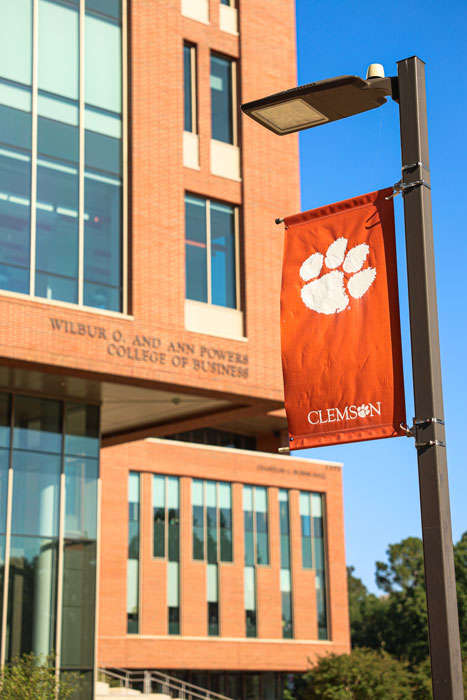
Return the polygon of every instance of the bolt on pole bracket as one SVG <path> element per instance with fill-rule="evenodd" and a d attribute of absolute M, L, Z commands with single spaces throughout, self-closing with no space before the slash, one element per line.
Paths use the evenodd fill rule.
<path fill-rule="evenodd" d="M 405 423 L 400 423 L 400 427 L 405 432 L 407 437 L 412 437 L 416 438 L 417 429 L 426 427 L 433 424 L 445 425 L 445 421 L 435 417 L 429 417 L 431 418 L 418 419 L 414 418 L 412 427 L 407 426 Z M 420 449 L 435 446 L 439 446 L 446 447 L 446 442 L 439 440 L 431 440 L 422 442 L 416 440 L 415 445 L 416 449 Z"/>

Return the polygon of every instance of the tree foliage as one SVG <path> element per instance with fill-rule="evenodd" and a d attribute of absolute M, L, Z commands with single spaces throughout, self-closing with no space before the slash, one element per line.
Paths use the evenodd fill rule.
<path fill-rule="evenodd" d="M 349 566 L 348 573 L 349 605 L 352 647 L 367 647 L 373 649 L 383 649 L 397 658 L 408 661 L 412 669 L 425 660 L 429 653 L 426 599 L 424 575 L 423 546 L 420 538 L 409 537 L 396 544 L 388 545 L 386 562 L 376 562 L 376 583 L 383 593 L 380 597 L 370 594 L 362 582 L 354 576 L 354 569 Z M 454 547 L 460 631 L 463 651 L 467 653 L 467 531 Z"/>
<path fill-rule="evenodd" d="M 354 650 L 351 654 L 331 654 L 321 658 L 318 662 L 303 678 L 302 686 L 298 692 L 298 700 L 413 700 L 411 675 L 404 663 L 393 658 L 384 651 L 376 651 L 362 648 Z"/>
<path fill-rule="evenodd" d="M 30 653 L 25 655 L 2 668 L 2 675 L 0 679 L 0 700 L 69 700 L 79 684 L 77 674 L 62 674 L 57 682 L 55 670 L 55 661 L 53 655 L 43 658 Z"/>

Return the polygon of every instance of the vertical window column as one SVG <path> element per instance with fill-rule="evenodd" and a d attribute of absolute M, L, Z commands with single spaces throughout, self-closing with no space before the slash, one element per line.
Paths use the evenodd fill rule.
<path fill-rule="evenodd" d="M 186 254 L 186 298 L 205 303 L 238 310 L 240 305 L 238 283 L 238 234 L 236 220 L 236 208 L 231 205 L 205 199 L 197 196 L 185 194 Z"/>
<path fill-rule="evenodd" d="M 243 493 L 245 558 L 244 581 L 244 594 L 246 633 L 246 637 L 257 637 L 256 605 L 256 566 L 261 565 L 269 565 L 268 511 L 267 498 L 267 487 L 261 487 L 243 486 Z"/>
<path fill-rule="evenodd" d="M 0 0 L 0 210 L 0 288 L 33 296 L 117 311 L 126 310 L 123 295 L 123 209 L 126 205 L 122 198 L 122 89 L 121 2 L 107 4 L 104 15 L 101 4 L 91 0 L 62 3 L 45 0 Z"/>
<path fill-rule="evenodd" d="M 280 530 L 280 540 L 281 558 L 280 581 L 282 611 L 282 632 L 284 638 L 293 638 L 292 601 L 291 568 L 290 570 L 290 544 L 289 521 L 289 498 L 288 491 L 284 489 L 279 489 Z"/>
<path fill-rule="evenodd" d="M 302 568 L 315 570 L 316 599 L 318 623 L 318 639 L 328 639 L 327 603 L 326 588 L 326 560 L 324 536 L 324 517 L 323 513 L 324 495 L 317 493 L 300 492 L 300 507 L 302 542 Z"/>
<path fill-rule="evenodd" d="M 179 551 L 180 529 L 179 498 L 179 481 L 178 477 L 167 477 L 167 484 L 168 528 L 168 566 L 167 589 L 168 615 L 168 626 L 169 634 L 180 634 L 180 594 L 179 571 Z"/>
<path fill-rule="evenodd" d="M 219 609 L 218 562 L 233 562 L 232 529 L 232 496 L 230 483 L 209 481 L 193 480 L 192 485 L 193 548 L 193 560 L 206 561 L 208 634 L 214 636 L 219 635 Z"/>
<path fill-rule="evenodd" d="M 196 45 L 186 42 L 183 47 L 184 65 L 184 122 L 183 145 L 183 166 L 199 170 L 199 141 L 197 123 L 197 76 Z"/>
<path fill-rule="evenodd" d="M 127 570 L 127 632 L 133 634 L 137 634 L 139 630 L 139 562 L 140 518 L 140 474 L 133 472 L 129 474 L 128 494 L 129 508 L 129 536 Z"/>
<path fill-rule="evenodd" d="M 237 104 L 236 71 L 237 65 L 235 61 L 225 57 L 211 54 L 211 72 L 210 76 L 211 94 L 211 173 L 215 175 L 239 181 L 240 177 L 240 151 L 238 145 Z"/>
<path fill-rule="evenodd" d="M 316 597 L 317 603 L 318 625 L 318 639 L 328 639 L 327 599 L 326 592 L 326 561 L 324 535 L 324 528 L 323 505 L 324 495 L 317 493 L 311 494 L 311 509 L 313 520 L 313 544 L 315 564 Z"/>

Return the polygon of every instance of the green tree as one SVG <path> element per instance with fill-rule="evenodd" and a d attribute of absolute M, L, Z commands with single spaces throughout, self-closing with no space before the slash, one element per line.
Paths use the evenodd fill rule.
<path fill-rule="evenodd" d="M 317 664 L 303 677 L 301 687 L 297 693 L 297 700 L 413 700 L 411 679 L 411 675 L 404 663 L 393 658 L 384 651 L 376 651 L 362 648 L 354 650 L 351 654 L 333 654 L 320 658 Z"/>
<path fill-rule="evenodd" d="M 454 547 L 455 570 L 459 618 L 460 636 L 463 654 L 467 655 L 467 532 L 465 532 L 459 541 Z"/>
<path fill-rule="evenodd" d="M 352 647 L 365 647 L 373 649 L 380 649 L 385 647 L 386 643 L 387 615 L 388 603 L 387 597 L 379 597 L 369 593 L 362 580 L 354 576 L 354 567 L 347 567 L 348 577 L 349 612 Z"/>
<path fill-rule="evenodd" d="M 398 658 L 405 658 L 414 666 L 426 659 L 429 653 L 428 642 L 426 600 L 422 541 L 418 538 L 409 537 L 396 544 L 389 545 L 387 552 L 388 563 L 376 562 L 376 584 L 387 594 L 387 608 L 385 638 L 385 649 Z"/>
<path fill-rule="evenodd" d="M 43 658 L 30 653 L 16 659 L 10 664 L 3 667 L 0 682 L 0 700 L 69 700 L 79 685 L 78 677 L 74 674 L 62 674 L 57 682 L 53 655 Z"/>

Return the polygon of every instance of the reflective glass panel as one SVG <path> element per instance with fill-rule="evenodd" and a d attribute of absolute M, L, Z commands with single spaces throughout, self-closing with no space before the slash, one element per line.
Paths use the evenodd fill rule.
<path fill-rule="evenodd" d="M 233 142 L 233 104 L 232 81 L 232 61 L 217 56 L 211 55 L 211 75 L 210 79 L 211 87 L 211 137 L 213 139 L 232 144 Z"/>
<path fill-rule="evenodd" d="M 232 308 L 236 308 L 236 273 L 235 250 L 235 229 L 234 210 L 232 206 L 211 202 L 210 208 L 211 216 L 211 268 L 212 290 L 212 304 Z"/>
<path fill-rule="evenodd" d="M 29 289 L 30 224 L 30 185 L 31 169 L 29 156 L 5 149 L 0 149 L 0 288 L 21 293 L 28 293 Z M 17 110 L 10 110 L 13 114 Z"/>
<path fill-rule="evenodd" d="M 156 557 L 165 557 L 165 477 L 157 475 L 153 475 L 153 517 L 154 521 L 153 538 L 153 555 Z"/>
<path fill-rule="evenodd" d="M 78 127 L 70 124 L 63 123 L 54 119 L 39 116 L 38 121 L 38 154 L 71 162 L 72 163 L 77 163 L 79 158 L 79 134 Z M 37 193 L 38 209 L 41 210 L 40 203 L 47 204 L 47 201 L 41 203 L 41 197 Z M 56 100 L 54 100 L 55 106 L 60 103 Z M 58 176 L 60 176 L 60 171 L 57 172 Z"/>
<path fill-rule="evenodd" d="M 102 109 L 120 113 L 122 105 L 121 41 L 121 29 L 119 25 L 105 20 L 94 15 L 86 14 L 85 21 L 85 102 Z"/>
<path fill-rule="evenodd" d="M 67 97 L 74 100 L 78 100 L 79 92 L 78 68 L 79 40 L 79 22 L 78 9 L 54 3 L 47 0 L 39 0 L 39 43 L 38 72 L 39 89 Z"/>
<path fill-rule="evenodd" d="M 168 615 L 168 630 L 169 634 L 179 634 L 180 630 L 179 599 L 179 564 L 175 562 L 169 562 L 167 570 L 167 593 Z"/>
<path fill-rule="evenodd" d="M 193 559 L 200 560 L 204 560 L 204 509 L 203 482 L 199 480 L 192 480 L 192 506 L 193 528 Z"/>
<path fill-rule="evenodd" d="M 180 535 L 179 530 L 180 526 L 179 507 L 179 481 L 177 477 L 167 477 L 167 495 L 168 517 L 168 559 L 172 562 L 179 562 L 179 541 Z"/>
<path fill-rule="evenodd" d="M 220 535 L 220 560 L 230 562 L 233 560 L 232 544 L 232 520 L 231 497 L 231 485 L 226 483 L 221 482 L 219 485 L 219 513 Z"/>
<path fill-rule="evenodd" d="M 206 484 L 206 504 L 207 532 L 208 539 L 207 558 L 208 562 L 213 564 L 217 563 L 217 507 L 216 482 L 207 481 Z"/>
<path fill-rule="evenodd" d="M 84 305 L 117 311 L 121 311 L 121 185 L 120 181 L 86 172 L 85 177 L 85 214 L 84 237 Z"/>
<path fill-rule="evenodd" d="M 11 395 L 4 393 L 0 393 L 0 447 L 8 448 L 10 444 L 10 436 L 11 430 L 10 425 Z"/>
<path fill-rule="evenodd" d="M 76 303 L 78 299 L 78 172 L 76 168 L 62 166 L 57 163 L 40 159 L 38 163 L 37 176 L 37 198 L 36 215 L 37 219 L 36 238 L 36 295 L 51 299 L 55 299 Z"/>
<path fill-rule="evenodd" d="M 55 621 L 57 574 L 57 541 L 32 537 L 12 537 L 10 555 L 6 656 L 8 661 L 25 653 L 32 652 L 37 655 L 47 655 L 53 650 L 55 642 Z"/>
<path fill-rule="evenodd" d="M 94 662 L 94 628 L 96 581 L 96 542 L 65 541 L 64 550 L 62 626 L 62 665 L 72 668 L 92 667 Z"/>
<path fill-rule="evenodd" d="M 113 174 L 120 175 L 122 171 L 121 152 L 121 143 L 120 139 L 88 130 L 85 130 L 85 159 L 86 167 Z"/>
<path fill-rule="evenodd" d="M 65 453 L 69 455 L 84 456 L 98 458 L 99 454 L 99 428 L 100 410 L 98 406 L 80 404 L 66 403 L 65 428 Z"/>
<path fill-rule="evenodd" d="M 257 546 L 256 548 L 257 564 L 267 565 L 269 562 L 268 539 L 268 523 L 267 500 L 267 489 L 264 487 L 255 487 L 255 494 L 256 528 L 256 541 Z"/>
<path fill-rule="evenodd" d="M 23 149 L 31 150 L 31 98 L 29 90 L 15 90 L 15 96 L 21 96 L 25 98 L 26 104 L 21 104 L 22 100 L 19 100 L 17 105 L 13 100 L 8 104 L 6 100 L 5 91 L 5 87 L 0 80 L 0 101 L 3 105 L 0 104 L 0 141 L 4 144 Z M 16 158 L 20 159 L 24 162 L 30 162 L 30 158 L 24 154 L 13 153 L 0 149 L 0 156 L 5 157 Z"/>
<path fill-rule="evenodd" d="M 61 453 L 62 439 L 62 402 L 46 399 L 21 396 L 15 396 L 14 433 L 13 448 L 46 452 Z"/>
<path fill-rule="evenodd" d="M 12 533 L 18 535 L 26 534 L 47 537 L 58 537 L 61 456 L 55 455 L 24 451 L 14 451 L 13 456 L 13 489 L 12 512 Z"/>
<path fill-rule="evenodd" d="M 67 457 L 65 461 L 65 537 L 76 539 L 95 539 L 97 535 L 97 495 L 98 461 L 94 459 L 86 459 L 75 457 Z"/>
<path fill-rule="evenodd" d="M 118 20 L 121 19 L 122 14 L 121 7 L 121 0 L 86 0 L 85 4 L 86 10 L 90 9 L 101 14 L 106 15 L 113 18 Z"/>
<path fill-rule="evenodd" d="M 6 517 L 7 505 L 8 483 L 9 459 L 9 450 L 0 447 L 0 533 L 6 533 Z"/>
<path fill-rule="evenodd" d="M 207 302 L 207 252 L 206 229 L 206 200 L 186 194 L 185 201 L 186 249 L 186 298 L 202 302 Z"/>
<path fill-rule="evenodd" d="M 32 0 L 0 0 L 0 75 L 10 80 L 30 85 L 32 81 Z"/>
<path fill-rule="evenodd" d="M 185 44 L 184 47 L 184 127 L 185 131 L 191 132 L 195 131 L 193 121 L 193 105 L 192 82 L 192 61 L 194 50 L 194 46 Z"/>

